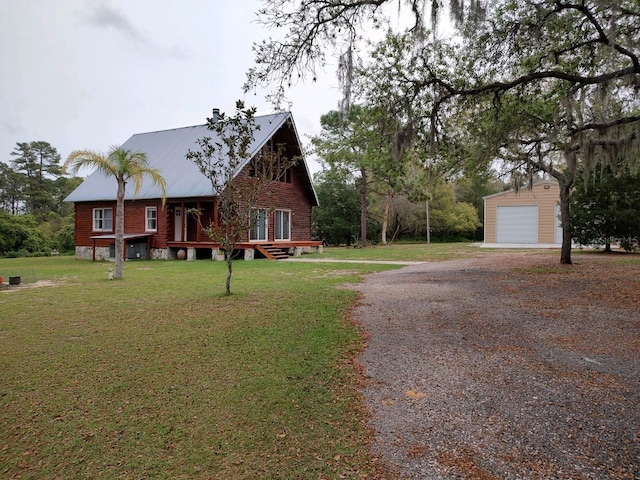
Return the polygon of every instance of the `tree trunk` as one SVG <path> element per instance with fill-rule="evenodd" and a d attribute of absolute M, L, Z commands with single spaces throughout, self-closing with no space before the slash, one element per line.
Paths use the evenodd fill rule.
<path fill-rule="evenodd" d="M 361 247 L 364 248 L 367 246 L 367 182 L 366 169 L 361 167 L 361 178 L 362 182 L 361 189 Z"/>
<path fill-rule="evenodd" d="M 230 284 L 231 286 L 232 268 L 232 258 L 233 252 L 226 249 L 225 254 L 225 258 L 227 265 L 228 270 L 226 278 L 225 291 L 225 295 L 231 295 Z"/>
<path fill-rule="evenodd" d="M 571 246 L 572 242 L 571 233 L 571 223 L 569 205 L 569 200 L 571 184 L 573 182 L 568 181 L 566 177 L 560 176 L 558 179 L 560 190 L 560 200 L 561 222 L 563 235 L 562 242 L 560 264 L 572 264 L 571 255 Z"/>
<path fill-rule="evenodd" d="M 382 224 L 381 235 L 381 241 L 382 245 L 387 245 L 387 234 L 388 222 L 391 205 L 391 191 L 388 187 L 385 202 L 385 207 Z"/>
<path fill-rule="evenodd" d="M 232 267 L 233 263 L 233 254 L 235 243 L 231 239 L 227 228 L 224 239 L 226 245 L 224 245 L 225 259 L 227 266 L 228 271 L 227 273 L 225 287 L 225 295 L 231 295 L 231 291 L 230 288 L 233 269 Z"/>
<path fill-rule="evenodd" d="M 115 245 L 115 279 L 123 279 L 124 254 L 124 199 L 126 182 L 122 179 L 118 179 L 116 214 Z"/>
<path fill-rule="evenodd" d="M 577 166 L 577 161 L 574 149 L 569 145 L 565 147 L 564 155 L 567 167 L 564 173 L 563 173 L 549 165 L 542 163 L 537 163 L 538 169 L 547 172 L 558 181 L 560 192 L 560 202 L 561 222 L 563 238 L 562 239 L 560 264 L 572 264 L 571 256 L 572 238 L 571 234 L 570 197 L 570 191 L 576 174 Z"/>
<path fill-rule="evenodd" d="M 430 232 L 430 215 L 429 194 L 429 190 L 427 186 L 426 197 L 425 205 L 426 211 L 426 240 L 427 244 L 430 244 L 431 237 Z"/>

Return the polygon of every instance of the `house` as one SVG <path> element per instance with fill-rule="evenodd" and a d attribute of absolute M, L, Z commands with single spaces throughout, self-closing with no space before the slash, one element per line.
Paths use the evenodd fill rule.
<path fill-rule="evenodd" d="M 201 227 L 217 223 L 217 200 L 210 181 L 193 162 L 185 157 L 188 150 L 198 150 L 197 140 L 208 136 L 215 142 L 215 133 L 207 129 L 206 125 L 194 126 L 134 135 L 122 145 L 122 149 L 146 153 L 150 166 L 159 169 L 166 182 L 166 205 L 162 205 L 160 187 L 145 179 L 139 192 L 134 198 L 128 184 L 125 199 L 125 254 L 127 259 L 174 259 L 185 253 L 188 259 L 223 258 L 218 245 L 202 231 Z M 252 157 L 269 144 L 284 145 L 284 154 L 289 158 L 298 157 L 302 159 L 270 187 L 270 200 L 260 199 L 256 213 L 257 225 L 238 246 L 249 260 L 255 255 L 270 258 L 284 257 L 288 254 L 300 254 L 303 249 L 316 248 L 321 249 L 321 242 L 311 240 L 312 210 L 318 202 L 291 113 L 284 112 L 255 117 L 257 128 L 249 151 Z M 100 259 L 114 258 L 116 193 L 117 184 L 115 179 L 96 171 L 87 177 L 84 182 L 64 200 L 75 203 L 75 249 L 77 259 Z M 201 211 L 200 222 L 191 212 Z M 249 168 L 247 160 L 243 168 Z"/>
<path fill-rule="evenodd" d="M 484 197 L 484 246 L 539 246 L 560 247 L 562 240 L 562 230 L 559 217 L 560 213 L 560 191 L 557 182 L 543 181 L 533 185 L 531 189 L 510 190 Z"/>

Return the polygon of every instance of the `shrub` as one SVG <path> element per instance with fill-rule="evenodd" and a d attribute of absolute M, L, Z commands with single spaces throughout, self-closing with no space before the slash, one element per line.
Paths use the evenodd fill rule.
<path fill-rule="evenodd" d="M 17 252 L 21 250 L 31 253 L 50 250 L 51 246 L 50 241 L 44 233 L 38 229 L 37 223 L 34 217 L 30 215 L 11 215 L 4 212 L 0 212 L 0 252 Z"/>
<path fill-rule="evenodd" d="M 74 225 L 66 225 L 60 229 L 57 233 L 54 240 L 57 249 L 61 252 L 67 252 L 74 251 L 75 246 L 74 229 Z"/>

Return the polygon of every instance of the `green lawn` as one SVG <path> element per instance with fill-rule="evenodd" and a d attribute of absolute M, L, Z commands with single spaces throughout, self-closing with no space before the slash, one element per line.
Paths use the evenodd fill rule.
<path fill-rule="evenodd" d="M 464 242 L 462 243 L 399 243 L 389 244 L 385 246 L 381 245 L 370 246 L 364 249 L 351 247 L 325 247 L 323 254 L 314 254 L 309 257 L 330 258 L 340 260 L 383 260 L 406 261 L 431 261 L 453 259 L 473 255 L 480 253 L 480 248 Z"/>
<path fill-rule="evenodd" d="M 0 276 L 20 274 L 47 285 L 0 291 L 0 478 L 227 478 L 370 478 L 375 467 L 367 457 L 365 412 L 359 399 L 357 377 L 350 361 L 362 345 L 362 333 L 344 318 L 355 299 L 354 292 L 336 287 L 359 280 L 363 274 L 393 267 L 379 265 L 329 264 L 259 261 L 235 263 L 231 297 L 223 296 L 226 265 L 216 262 L 126 262 L 124 281 L 107 281 L 107 273 L 112 264 L 61 258 L 0 259 Z"/>

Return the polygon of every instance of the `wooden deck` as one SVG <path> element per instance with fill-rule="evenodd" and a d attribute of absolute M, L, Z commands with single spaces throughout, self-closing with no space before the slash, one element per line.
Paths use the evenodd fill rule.
<path fill-rule="evenodd" d="M 290 249 L 301 248 L 315 248 L 322 247 L 322 241 L 279 241 L 275 242 L 243 242 L 236 244 L 236 250 L 253 250 L 259 252 L 264 257 L 271 260 L 279 260 L 288 258 L 290 255 Z M 212 251 L 219 249 L 220 245 L 216 242 L 182 242 L 170 241 L 166 243 L 171 250 L 182 249 L 195 249 L 195 252 L 209 249 Z"/>
<path fill-rule="evenodd" d="M 283 241 L 269 242 L 263 241 L 261 242 L 241 242 L 236 244 L 237 249 L 255 248 L 259 245 L 266 246 L 266 245 L 281 248 L 310 247 L 317 247 L 322 246 L 322 241 Z M 210 242 L 168 241 L 167 246 L 171 248 L 219 248 L 220 245 L 216 242 Z"/>

